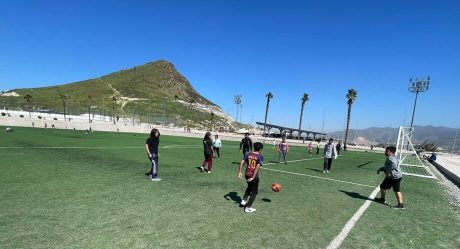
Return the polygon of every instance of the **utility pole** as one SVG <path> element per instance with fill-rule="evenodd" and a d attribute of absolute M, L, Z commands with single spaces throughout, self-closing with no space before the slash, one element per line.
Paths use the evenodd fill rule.
<path fill-rule="evenodd" d="M 456 132 L 455 139 L 454 137 L 454 142 L 452 148 L 452 153 L 451 154 L 453 155 L 455 150 L 457 137 L 458 133 L 458 128 L 457 126 Z"/>
<path fill-rule="evenodd" d="M 408 90 L 411 92 L 416 94 L 413 110 L 412 116 L 411 123 L 410 127 L 412 128 L 414 119 L 417 101 L 418 94 L 421 92 L 424 92 L 428 90 L 429 88 L 430 80 L 430 76 L 429 76 L 425 79 L 421 78 L 421 79 L 416 78 L 415 80 L 410 79 L 410 84 Z"/>

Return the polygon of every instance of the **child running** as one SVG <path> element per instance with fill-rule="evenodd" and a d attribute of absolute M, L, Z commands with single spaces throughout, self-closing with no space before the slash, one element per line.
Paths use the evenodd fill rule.
<path fill-rule="evenodd" d="M 156 128 L 152 129 L 150 133 L 150 137 L 146 140 L 146 151 L 149 159 L 151 163 L 151 170 L 148 175 L 151 179 L 153 181 L 159 181 L 162 179 L 158 176 L 159 158 L 158 150 L 160 133 Z"/>
<path fill-rule="evenodd" d="M 254 152 L 248 152 L 241 161 L 240 164 L 238 176 L 242 180 L 242 167 L 246 164 L 245 178 L 247 182 L 247 187 L 245 193 L 241 202 L 241 205 L 245 207 L 244 211 L 247 213 L 251 213 L 257 211 L 252 206 L 256 198 L 258 192 L 259 178 L 259 170 L 263 163 L 263 156 L 261 155 L 263 147 L 263 144 L 257 141 L 254 145 Z"/>

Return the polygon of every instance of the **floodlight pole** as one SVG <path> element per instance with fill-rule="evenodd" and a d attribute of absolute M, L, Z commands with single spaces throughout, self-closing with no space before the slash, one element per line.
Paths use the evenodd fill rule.
<path fill-rule="evenodd" d="M 417 78 L 413 81 L 414 80 L 410 79 L 410 84 L 408 90 L 411 92 L 416 94 L 413 110 L 412 116 L 411 123 L 410 127 L 413 128 L 413 124 L 418 95 L 420 92 L 424 92 L 428 90 L 429 88 L 430 81 L 430 77 L 428 75 L 427 79 L 419 79 Z"/>

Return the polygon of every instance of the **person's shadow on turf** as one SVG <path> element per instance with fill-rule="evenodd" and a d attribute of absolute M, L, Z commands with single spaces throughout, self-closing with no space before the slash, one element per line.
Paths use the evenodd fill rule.
<path fill-rule="evenodd" d="M 353 198 L 365 200 L 367 200 L 381 204 L 389 206 L 391 205 L 384 203 L 376 201 L 375 200 L 368 197 L 367 197 L 355 192 L 350 192 L 342 190 L 339 190 L 339 191 L 344 193 L 349 196 Z"/>
<path fill-rule="evenodd" d="M 305 168 L 312 171 L 321 172 L 322 172 L 324 171 L 316 169 L 310 168 Z"/>
<path fill-rule="evenodd" d="M 226 200 L 233 200 L 235 203 L 240 204 L 242 199 L 242 198 L 237 195 L 237 192 L 229 192 L 229 193 L 223 196 Z"/>

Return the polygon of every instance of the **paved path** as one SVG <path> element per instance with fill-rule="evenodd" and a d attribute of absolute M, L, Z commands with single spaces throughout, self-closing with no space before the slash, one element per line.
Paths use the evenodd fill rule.
<path fill-rule="evenodd" d="M 434 163 L 434 167 L 435 166 L 449 178 L 449 180 L 453 181 L 456 185 L 460 187 L 460 156 L 458 155 L 453 155 L 446 153 L 438 153 L 436 163 Z"/>

